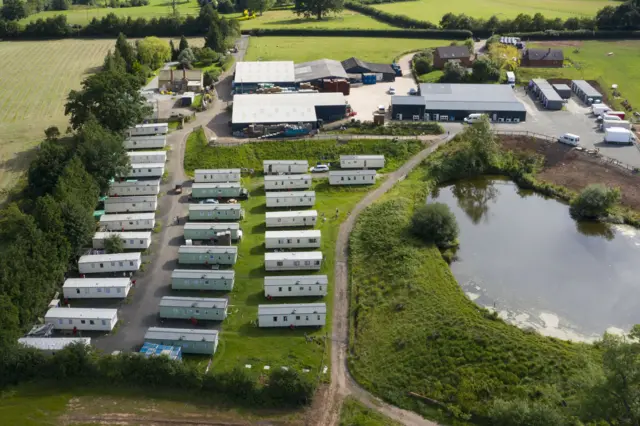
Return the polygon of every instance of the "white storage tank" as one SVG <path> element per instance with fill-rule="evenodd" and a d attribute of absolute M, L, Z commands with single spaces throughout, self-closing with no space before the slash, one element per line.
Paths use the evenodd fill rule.
<path fill-rule="evenodd" d="M 312 185 L 312 179 L 311 175 L 305 174 L 299 175 L 268 175 L 264 176 L 264 186 L 266 191 L 275 190 L 283 190 L 306 189 L 310 188 Z"/>
<path fill-rule="evenodd" d="M 324 326 L 326 322 L 326 303 L 300 303 L 294 304 L 286 304 L 258 305 L 258 321 L 259 327 L 287 327 L 289 328 L 301 326 L 315 326 L 317 327 Z"/>
<path fill-rule="evenodd" d="M 163 176 L 165 164 L 163 163 L 131 163 L 129 172 L 127 176 L 132 177 L 154 177 L 158 178 Z"/>
<path fill-rule="evenodd" d="M 166 163 L 166 152 L 162 150 L 157 150 L 155 151 L 142 151 L 128 152 L 127 154 L 132 164 L 157 163 Z"/>
<path fill-rule="evenodd" d="M 327 275 L 308 275 L 304 276 L 269 276 L 264 278 L 264 291 L 265 297 L 298 297 L 302 296 L 319 297 L 325 296 L 328 292 L 328 279 Z"/>
<path fill-rule="evenodd" d="M 129 214 L 105 214 L 100 217 L 100 221 L 99 223 L 101 228 L 107 231 L 147 230 L 150 230 L 154 228 L 155 224 L 155 213 L 133 213 Z"/>
<path fill-rule="evenodd" d="M 312 207 L 315 203 L 316 200 L 315 191 L 294 191 L 292 192 L 268 192 L 265 194 L 266 198 L 266 207 L 271 208 L 302 207 Z"/>
<path fill-rule="evenodd" d="M 164 135 L 168 133 L 168 123 L 149 123 L 147 124 L 138 124 L 133 127 L 128 129 L 126 133 L 129 137 L 144 136 L 160 135 Z"/>
<path fill-rule="evenodd" d="M 104 202 L 104 210 L 106 213 L 149 212 L 154 212 L 157 208 L 157 196 L 153 195 L 149 195 L 145 196 L 134 196 L 112 197 L 107 198 Z"/>
<path fill-rule="evenodd" d="M 158 195 L 160 191 L 160 180 L 126 180 L 124 181 L 114 182 L 110 184 L 109 192 L 109 196 L 113 197 L 116 196 L 137 196 Z"/>
<path fill-rule="evenodd" d="M 126 150 L 147 149 L 163 149 L 166 145 L 166 135 L 158 135 L 156 136 L 147 136 L 131 137 L 127 138 L 124 142 L 124 146 Z"/>
<path fill-rule="evenodd" d="M 50 309 L 45 315 L 45 322 L 54 325 L 54 329 L 59 330 L 101 331 L 112 331 L 118 320 L 117 313 L 117 309 L 74 308 L 55 307 Z"/>
<path fill-rule="evenodd" d="M 112 237 L 117 236 L 122 239 L 123 243 L 124 249 L 129 250 L 146 250 L 151 245 L 152 233 L 150 232 L 98 232 L 94 234 L 93 241 L 93 249 L 105 249 L 105 240 L 106 240 Z"/>
<path fill-rule="evenodd" d="M 78 269 L 81 274 L 106 273 L 119 272 L 134 272 L 140 269 L 141 263 L 141 253 L 137 252 L 133 253 L 121 253 L 113 254 L 87 255 L 81 256 L 78 262 Z"/>
<path fill-rule="evenodd" d="M 265 247 L 268 249 L 293 248 L 319 248 L 321 244 L 321 230 L 297 230 L 295 231 L 267 231 L 265 234 Z"/>
<path fill-rule="evenodd" d="M 235 182 L 240 182 L 241 178 L 241 169 L 196 169 L 194 173 L 194 182 L 199 183 L 212 183 Z"/>
<path fill-rule="evenodd" d="M 370 185 L 375 183 L 376 179 L 376 170 L 341 170 L 337 171 L 329 171 L 329 181 L 330 185 Z"/>
<path fill-rule="evenodd" d="M 131 288 L 131 280 L 128 278 L 70 278 L 64 281 L 63 290 L 63 296 L 67 299 L 84 299 L 107 298 L 126 298 Z"/>
<path fill-rule="evenodd" d="M 385 165 L 385 159 L 384 155 L 340 155 L 340 167 L 344 169 L 358 169 L 379 168 L 383 168 Z"/>
<path fill-rule="evenodd" d="M 321 251 L 309 251 L 305 252 L 285 252 L 265 253 L 265 269 L 268 271 L 305 270 L 318 270 L 321 268 L 323 256 Z"/>
<path fill-rule="evenodd" d="M 266 212 L 266 228 L 272 228 L 297 227 L 312 227 L 316 225 L 318 214 L 316 210 L 304 210 L 302 211 L 292 211 L 270 212 Z"/>
<path fill-rule="evenodd" d="M 264 175 L 273 174 L 303 174 L 308 172 L 309 168 L 308 161 L 304 160 L 264 160 L 263 163 Z"/>

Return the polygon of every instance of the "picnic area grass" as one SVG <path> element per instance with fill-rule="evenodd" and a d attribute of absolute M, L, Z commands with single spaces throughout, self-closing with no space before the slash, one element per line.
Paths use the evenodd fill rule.
<path fill-rule="evenodd" d="M 355 56 L 360 59 L 372 62 L 389 63 L 397 56 L 404 52 L 425 48 L 449 45 L 451 41 L 441 40 L 430 40 L 383 38 L 353 37 L 251 37 L 245 60 L 249 61 L 260 60 L 292 60 L 296 62 L 304 62 L 324 58 L 342 60 Z"/>
<path fill-rule="evenodd" d="M 370 409 L 362 404 L 353 397 L 349 396 L 344 401 L 341 409 L 339 426 L 400 426 L 400 424 L 375 411 Z"/>

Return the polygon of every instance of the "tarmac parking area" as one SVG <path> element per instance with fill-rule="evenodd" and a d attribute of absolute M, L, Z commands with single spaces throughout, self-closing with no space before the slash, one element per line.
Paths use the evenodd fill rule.
<path fill-rule="evenodd" d="M 357 113 L 355 118 L 362 121 L 373 121 L 373 114 L 377 110 L 379 105 L 384 105 L 388 112 L 391 101 L 391 95 L 389 93 L 389 88 L 394 88 L 397 96 L 409 95 L 408 91 L 412 88 L 417 90 L 417 87 L 410 73 L 405 71 L 403 77 L 397 77 L 394 82 L 381 82 L 371 85 L 364 85 L 357 87 L 352 87 L 350 94 L 347 99 L 353 110 Z"/>

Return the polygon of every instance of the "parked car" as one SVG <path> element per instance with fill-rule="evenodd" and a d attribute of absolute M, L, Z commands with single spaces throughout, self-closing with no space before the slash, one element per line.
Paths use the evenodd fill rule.
<path fill-rule="evenodd" d="M 310 172 L 315 173 L 319 173 L 328 172 L 329 170 L 329 169 L 328 165 L 320 164 L 317 165 L 310 168 Z"/>
<path fill-rule="evenodd" d="M 182 185 L 178 184 L 176 185 L 175 186 L 175 194 L 182 194 Z"/>
<path fill-rule="evenodd" d="M 395 95 L 396 93 L 396 92 L 395 88 L 392 87 L 388 89 L 388 94 L 391 95 Z"/>
<path fill-rule="evenodd" d="M 219 204 L 219 201 L 215 199 L 205 199 L 200 201 L 199 204 Z"/>
<path fill-rule="evenodd" d="M 558 138 L 558 142 L 566 144 L 572 146 L 578 146 L 580 141 L 580 137 L 577 135 L 569 133 L 564 134 Z"/>
<path fill-rule="evenodd" d="M 409 95 L 417 95 L 417 90 L 415 88 L 411 88 L 408 92 Z"/>

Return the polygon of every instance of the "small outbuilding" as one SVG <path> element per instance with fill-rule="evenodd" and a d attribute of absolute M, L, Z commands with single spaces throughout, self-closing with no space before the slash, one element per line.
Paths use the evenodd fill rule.
<path fill-rule="evenodd" d="M 368 169 L 383 168 L 385 164 L 385 159 L 384 155 L 340 155 L 340 167 L 343 169 Z"/>
<path fill-rule="evenodd" d="M 369 185 L 375 183 L 377 174 L 375 170 L 338 170 L 329 172 L 329 181 L 330 185 Z"/>
<path fill-rule="evenodd" d="M 537 96 L 546 109 L 555 110 L 560 110 L 564 105 L 564 100 L 559 95 L 548 81 L 543 79 L 534 79 L 530 81 L 529 86 L 530 90 Z"/>
<path fill-rule="evenodd" d="M 194 182 L 199 183 L 211 183 L 234 182 L 240 182 L 241 178 L 241 169 L 196 169 L 194 173 Z"/>
<path fill-rule="evenodd" d="M 98 232 L 94 234 L 93 241 L 93 249 L 105 249 L 105 240 L 117 236 L 123 241 L 123 248 L 126 250 L 146 250 L 151 244 L 152 236 L 152 232 Z"/>
<path fill-rule="evenodd" d="M 237 246 L 201 246 L 183 245 L 179 247 L 178 256 L 178 262 L 181 264 L 204 265 L 234 265 L 237 260 Z"/>
<path fill-rule="evenodd" d="M 576 95 L 585 103 L 589 105 L 603 102 L 603 95 L 590 84 L 584 80 L 572 80 L 571 84 L 571 88 Z"/>
<path fill-rule="evenodd" d="M 160 163 L 166 163 L 167 156 L 166 155 L 166 151 L 162 150 L 157 150 L 153 151 L 134 151 L 126 152 L 130 160 L 130 163 L 135 164 Z"/>
<path fill-rule="evenodd" d="M 163 296 L 159 305 L 159 314 L 160 318 L 177 319 L 191 319 L 198 320 L 221 321 L 226 318 L 228 301 L 224 298 L 176 297 L 178 296 Z"/>
<path fill-rule="evenodd" d="M 247 191 L 243 188 L 239 182 L 229 182 L 225 183 L 194 183 L 192 186 L 192 198 L 242 198 L 248 195 Z"/>
<path fill-rule="evenodd" d="M 132 284 L 130 278 L 68 278 L 63 285 L 63 295 L 65 299 L 87 299 L 110 298 L 126 298 L 131 288 Z"/>
<path fill-rule="evenodd" d="M 222 238 L 224 234 L 229 234 L 232 240 L 236 241 L 241 239 L 243 235 L 239 223 L 235 222 L 218 223 L 214 222 L 187 222 L 184 227 L 184 236 L 185 240 L 205 240 L 216 241 Z"/>
<path fill-rule="evenodd" d="M 155 213 L 133 213 L 129 214 L 105 214 L 101 216 L 99 224 L 101 229 L 108 231 L 148 230 L 152 230 L 155 226 Z"/>
<path fill-rule="evenodd" d="M 160 180 L 126 180 L 124 181 L 118 181 L 110 184 L 109 193 L 109 197 L 128 196 L 141 196 L 158 195 L 160 191 Z"/>
<path fill-rule="evenodd" d="M 244 211 L 240 204 L 189 204 L 189 220 L 204 221 L 204 220 L 213 221 L 218 221 L 222 220 L 227 221 L 238 221 L 244 217 Z"/>
<path fill-rule="evenodd" d="M 316 297 L 322 297 L 327 295 L 328 291 L 328 277 L 325 275 L 307 275 L 305 276 L 270 276 L 264 278 L 264 287 L 265 297 L 269 298 L 274 297 L 299 297 L 303 296 Z"/>
<path fill-rule="evenodd" d="M 264 176 L 264 186 L 266 191 L 277 190 L 309 189 L 312 185 L 312 176 L 308 174 L 303 174 L 299 175 L 268 175 Z"/>
<path fill-rule="evenodd" d="M 127 130 L 126 134 L 129 138 L 138 137 L 154 136 L 165 135 L 168 133 L 168 123 L 149 123 L 145 124 L 139 124 Z"/>
<path fill-rule="evenodd" d="M 304 210 L 302 211 L 293 211 L 271 212 L 266 212 L 266 228 L 272 228 L 297 227 L 312 227 L 316 225 L 318 214 L 316 210 Z"/>
<path fill-rule="evenodd" d="M 168 69 L 163 69 L 159 71 L 158 78 L 158 88 L 161 90 L 175 91 L 179 92 L 200 91 L 204 87 L 203 82 L 203 74 L 202 70 L 194 70 L 184 69 L 180 70 Z"/>
<path fill-rule="evenodd" d="M 295 231 L 267 231 L 265 234 L 265 247 L 268 249 L 295 248 L 319 248 L 321 245 L 321 230 L 297 230 Z"/>
<path fill-rule="evenodd" d="M 117 253 L 111 254 L 89 255 L 81 256 L 78 262 L 78 269 L 80 274 L 108 273 L 119 272 L 134 272 L 139 270 L 141 265 L 141 253 L 137 252 L 131 252 L 129 253 Z"/>
<path fill-rule="evenodd" d="M 554 84 L 552 85 L 554 89 L 562 99 L 566 99 L 565 100 L 570 98 L 572 93 L 571 89 L 568 85 L 564 84 Z"/>
<path fill-rule="evenodd" d="M 347 74 L 372 74 L 376 76 L 376 81 L 381 81 L 390 82 L 395 81 L 396 76 L 396 72 L 390 64 L 383 64 L 367 62 L 354 57 L 342 61 L 342 65 Z"/>
<path fill-rule="evenodd" d="M 153 177 L 158 178 L 162 177 L 164 173 L 165 163 L 131 163 L 130 170 L 126 176 L 134 178 L 149 177 Z"/>
<path fill-rule="evenodd" d="M 307 160 L 263 160 L 263 165 L 264 175 L 279 174 L 283 174 L 287 175 L 292 174 L 304 174 L 308 173 L 309 168 L 309 164 Z"/>
<path fill-rule="evenodd" d="M 291 192 L 266 192 L 266 207 L 269 208 L 302 207 L 312 207 L 315 203 L 315 191 L 295 191 Z"/>
<path fill-rule="evenodd" d="M 131 137 L 127 138 L 124 142 L 124 146 L 127 150 L 150 149 L 163 149 L 166 145 L 166 135 L 162 134 L 163 135 L 145 136 L 141 136 Z"/>
<path fill-rule="evenodd" d="M 323 254 L 319 251 L 309 251 L 305 252 L 285 252 L 265 253 L 265 269 L 269 271 L 306 270 L 319 270 L 322 265 Z"/>
<path fill-rule="evenodd" d="M 224 270 L 226 271 L 216 270 L 176 269 L 172 271 L 171 284 L 173 290 L 200 290 L 223 291 L 231 291 L 234 285 L 235 271 L 231 270 Z"/>
<path fill-rule="evenodd" d="M 289 304 L 280 304 L 258 305 L 258 323 L 259 327 L 286 327 L 311 326 L 320 327 L 326 324 L 326 303 L 294 303 Z"/>
<path fill-rule="evenodd" d="M 75 344 L 85 346 L 90 346 L 91 338 L 87 337 L 71 337 L 73 338 L 65 337 L 25 337 L 18 339 L 18 343 L 26 347 L 36 349 L 47 354 L 53 355 L 70 345 Z"/>
<path fill-rule="evenodd" d="M 460 63 L 464 68 L 470 68 L 473 62 L 472 55 L 467 46 L 463 45 L 447 46 L 435 48 L 433 56 L 433 66 L 437 69 L 444 69 L 446 63 L 450 61 L 455 61 Z"/>
<path fill-rule="evenodd" d="M 76 308 L 55 307 L 48 310 L 44 317 L 45 323 L 53 324 L 55 330 L 60 330 L 98 331 L 112 331 L 118 320 L 117 313 L 117 309 Z"/>
<path fill-rule="evenodd" d="M 186 329 L 170 328 L 150 327 L 146 333 L 144 339 L 147 342 L 163 345 L 181 347 L 183 353 L 212 355 L 216 352 L 218 344 L 218 336 L 219 334 L 217 330 L 199 329 Z"/>
<path fill-rule="evenodd" d="M 125 213 L 148 212 L 155 212 L 158 206 L 157 203 L 157 195 L 148 195 L 146 196 L 133 196 L 111 197 L 107 198 L 104 202 L 104 211 L 107 213 Z"/>

